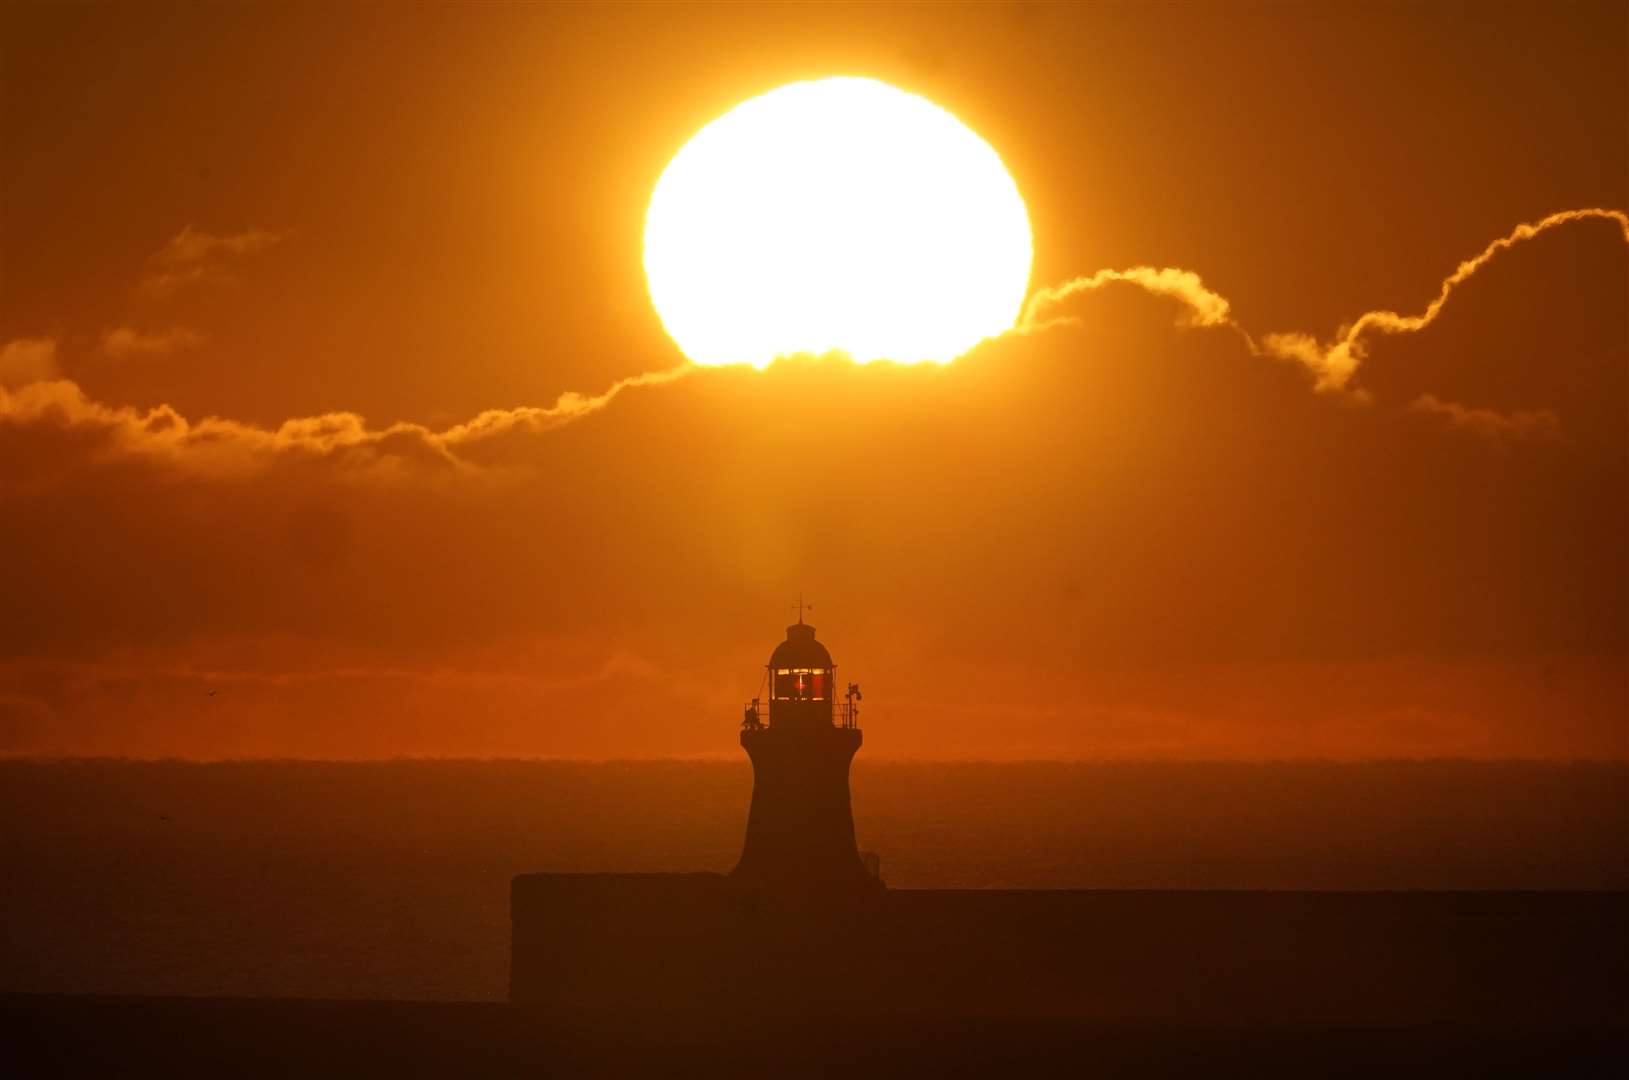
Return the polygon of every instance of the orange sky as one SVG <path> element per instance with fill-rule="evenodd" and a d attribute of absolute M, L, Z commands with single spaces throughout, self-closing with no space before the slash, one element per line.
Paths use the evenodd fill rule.
<path fill-rule="evenodd" d="M 1315 361 L 1365 311 L 1423 312 L 1464 258 L 1557 210 L 1629 208 L 1629 19 L 1620 3 L 1571 8 L 1218 6 L 371 9 L 9 6 L 0 17 L 0 258 L 0 754 L 734 756 L 734 724 L 801 588 L 845 675 L 866 685 L 867 755 L 991 757 L 1629 757 L 1629 227 L 1602 215 L 1560 224 L 1494 252 L 1417 333 L 1365 332 L 1357 373 L 1320 391 L 1289 334 L 1309 335 Z M 744 98 L 796 79 L 837 73 L 876 76 L 945 105 L 1000 151 L 1030 206 L 1038 288 L 1140 266 L 1190 270 L 1209 292 L 1156 293 L 1117 279 L 1044 308 L 1061 322 L 999 339 L 945 368 L 856 367 L 839 359 L 695 372 L 590 400 L 622 380 L 681 364 L 646 299 L 638 249 L 646 199 L 664 165 L 692 132 Z M 1226 298 L 1229 321 L 1202 317 L 1184 298 Z"/>

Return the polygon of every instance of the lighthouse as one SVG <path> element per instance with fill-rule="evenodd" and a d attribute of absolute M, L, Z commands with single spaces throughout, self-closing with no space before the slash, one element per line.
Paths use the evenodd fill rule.
<path fill-rule="evenodd" d="M 861 857 L 856 845 L 849 784 L 849 767 L 863 740 L 858 718 L 859 687 L 850 682 L 839 699 L 836 667 L 829 652 L 803 620 L 801 606 L 798 622 L 786 628 L 786 637 L 770 654 L 763 683 L 768 699 L 755 698 L 746 708 L 739 741 L 753 764 L 754 782 L 742 855 L 732 876 L 769 887 L 807 892 L 881 888 L 874 856 Z"/>

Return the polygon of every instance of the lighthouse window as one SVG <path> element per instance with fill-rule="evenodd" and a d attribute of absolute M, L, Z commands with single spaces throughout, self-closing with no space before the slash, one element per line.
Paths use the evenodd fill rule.
<path fill-rule="evenodd" d="M 828 700 L 829 675 L 827 669 L 774 669 L 774 696 L 776 700 Z"/>

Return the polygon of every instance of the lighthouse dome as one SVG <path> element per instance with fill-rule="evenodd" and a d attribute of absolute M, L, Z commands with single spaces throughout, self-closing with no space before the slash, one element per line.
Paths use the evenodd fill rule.
<path fill-rule="evenodd" d="M 775 669 L 828 669 L 834 666 L 830 654 L 823 644 L 815 640 L 815 629 L 811 626 L 800 622 L 787 627 L 787 638 L 775 648 L 768 665 Z"/>

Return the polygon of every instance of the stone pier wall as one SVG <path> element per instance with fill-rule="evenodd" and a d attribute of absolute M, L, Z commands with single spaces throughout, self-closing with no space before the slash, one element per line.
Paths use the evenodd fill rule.
<path fill-rule="evenodd" d="M 544 875 L 514 878 L 511 1000 L 517 1004 L 574 1009 L 673 1009 L 726 1013 L 791 1012 L 941 1013 L 1187 1023 L 1485 1023 L 1507 1017 L 1514 1023 L 1613 1024 L 1629 1018 L 1629 895 L 1621 893 L 888 890 L 845 900 L 780 897 L 719 875 Z"/>

